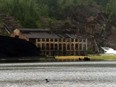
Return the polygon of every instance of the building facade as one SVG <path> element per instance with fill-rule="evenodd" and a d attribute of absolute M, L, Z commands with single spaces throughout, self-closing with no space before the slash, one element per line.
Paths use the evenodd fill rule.
<path fill-rule="evenodd" d="M 33 29 L 21 29 L 21 32 L 26 35 L 29 39 L 29 41 L 33 43 L 38 47 L 40 48 L 41 54 L 43 56 L 55 56 L 62 55 L 60 56 L 67 55 L 86 55 L 87 47 L 88 49 L 87 44 L 87 38 L 85 37 L 75 35 L 77 34 L 62 33 L 64 34 L 59 33 L 55 33 L 50 31 L 51 30 Z"/>

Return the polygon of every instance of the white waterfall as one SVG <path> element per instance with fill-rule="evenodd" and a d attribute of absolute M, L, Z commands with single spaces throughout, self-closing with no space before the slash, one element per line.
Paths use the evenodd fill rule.
<path fill-rule="evenodd" d="M 116 50 L 112 49 L 114 48 L 106 47 L 101 47 L 104 51 L 105 54 L 116 54 Z"/>

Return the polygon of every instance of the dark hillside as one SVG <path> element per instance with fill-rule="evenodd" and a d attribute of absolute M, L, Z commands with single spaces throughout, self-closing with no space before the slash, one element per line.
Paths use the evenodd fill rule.
<path fill-rule="evenodd" d="M 90 51 L 92 48 L 92 52 L 99 52 L 101 46 L 107 46 L 112 47 L 116 49 L 115 43 L 116 45 L 115 36 L 116 36 L 115 31 L 116 29 L 114 21 L 110 22 L 109 20 L 108 22 L 108 16 L 99 9 L 101 8 L 94 6 L 85 6 L 81 5 L 79 6 L 72 6 L 68 8 L 69 9 L 65 11 L 64 15 L 64 19 L 65 21 L 59 23 L 59 22 L 55 24 L 50 28 L 54 31 L 57 31 L 58 33 L 58 31 L 62 33 L 63 32 L 67 32 L 67 30 L 70 34 L 72 32 L 77 34 L 78 35 L 83 36 L 83 35 L 88 37 L 89 41 Z"/>
<path fill-rule="evenodd" d="M 4 36 L 0 36 L 0 58 L 8 58 L 9 60 L 13 58 L 14 58 L 18 57 L 16 58 L 27 57 L 39 57 L 39 49 L 34 45 L 27 41 L 21 39 L 15 38 Z"/>

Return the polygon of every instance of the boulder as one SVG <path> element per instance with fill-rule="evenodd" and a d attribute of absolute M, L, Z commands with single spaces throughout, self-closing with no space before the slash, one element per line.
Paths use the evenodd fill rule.
<path fill-rule="evenodd" d="M 33 44 L 28 41 L 21 39 L 11 37 L 5 36 L 0 36 L 0 58 L 9 58 L 10 59 L 14 58 L 29 57 L 39 57 L 40 52 L 39 48 L 38 48 Z"/>

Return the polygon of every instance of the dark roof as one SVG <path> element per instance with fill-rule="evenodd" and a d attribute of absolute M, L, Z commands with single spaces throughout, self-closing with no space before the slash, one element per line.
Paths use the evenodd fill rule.
<path fill-rule="evenodd" d="M 50 32 L 50 30 L 48 29 L 41 29 L 31 28 L 33 29 L 29 28 L 21 28 L 20 31 L 23 32 Z"/>
<path fill-rule="evenodd" d="M 38 32 L 36 33 L 30 33 L 24 34 L 29 38 L 86 38 L 84 37 L 78 36 L 74 34 L 62 34 L 50 33 L 42 32 Z"/>
<path fill-rule="evenodd" d="M 25 35 L 29 38 L 59 38 L 59 36 L 57 36 L 57 35 L 52 33 L 52 34 L 44 32 L 40 32 L 36 33 L 29 33 Z"/>
<path fill-rule="evenodd" d="M 20 29 L 23 34 L 24 34 L 29 38 L 79 38 L 79 36 L 75 34 L 74 34 L 70 33 L 72 34 L 68 33 L 56 33 L 52 31 L 51 31 L 48 29 Z"/>

